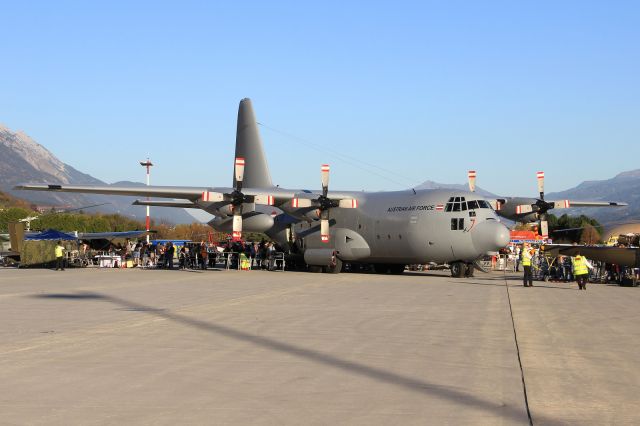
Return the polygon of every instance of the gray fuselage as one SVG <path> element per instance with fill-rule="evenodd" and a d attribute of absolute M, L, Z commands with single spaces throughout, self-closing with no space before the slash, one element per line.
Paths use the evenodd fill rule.
<path fill-rule="evenodd" d="M 321 243 L 319 235 L 319 222 L 317 218 L 309 222 L 301 222 L 294 225 L 295 234 L 303 238 L 304 249 L 315 248 L 335 248 L 339 251 L 342 246 L 361 237 L 360 245 L 366 244 L 370 252 L 361 249 L 362 258 L 347 259 L 361 262 L 406 264 L 435 262 L 472 261 L 489 252 L 496 251 L 508 244 L 510 231 L 499 220 L 486 201 L 475 193 L 445 190 L 406 191 L 367 193 L 350 192 L 329 193 L 329 196 L 350 197 L 358 200 L 358 209 L 334 208 L 330 210 L 331 236 L 329 243 Z M 478 206 L 480 199 L 483 207 Z"/>

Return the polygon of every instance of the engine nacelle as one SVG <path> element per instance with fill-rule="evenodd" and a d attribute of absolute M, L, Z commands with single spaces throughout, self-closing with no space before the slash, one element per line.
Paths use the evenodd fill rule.
<path fill-rule="evenodd" d="M 274 224 L 273 216 L 253 211 L 255 212 L 250 212 L 242 214 L 242 224 L 243 232 L 265 232 L 272 228 Z M 208 224 L 218 231 L 223 232 L 232 232 L 233 224 L 233 218 L 229 217 L 223 218 L 217 217 L 208 223 Z"/>

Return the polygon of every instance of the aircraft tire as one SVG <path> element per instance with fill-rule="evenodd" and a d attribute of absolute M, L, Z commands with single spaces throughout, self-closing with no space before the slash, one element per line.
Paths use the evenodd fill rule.
<path fill-rule="evenodd" d="M 465 265 L 465 277 L 474 277 L 475 267 L 473 263 L 469 263 Z"/>
<path fill-rule="evenodd" d="M 389 265 L 385 264 L 373 264 L 373 268 L 376 274 L 386 274 L 389 270 Z"/>
<path fill-rule="evenodd" d="M 388 270 L 391 274 L 395 275 L 399 275 L 403 273 L 406 265 L 402 264 L 403 265 L 392 264 L 394 265 L 388 265 Z"/>
<path fill-rule="evenodd" d="M 452 277 L 459 278 L 460 278 L 464 277 L 466 270 L 466 265 L 462 262 L 452 262 L 450 266 L 451 273 Z"/>

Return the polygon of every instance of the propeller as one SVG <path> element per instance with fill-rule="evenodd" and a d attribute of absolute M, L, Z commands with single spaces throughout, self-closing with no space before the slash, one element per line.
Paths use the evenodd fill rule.
<path fill-rule="evenodd" d="M 329 243 L 330 228 L 329 219 L 329 211 L 333 208 L 357 208 L 357 200 L 352 198 L 332 199 L 328 197 L 328 191 L 330 167 L 327 163 L 321 166 L 321 177 L 322 193 L 317 199 L 297 198 L 292 199 L 291 204 L 293 208 L 304 208 L 315 207 L 319 210 L 321 242 Z"/>
<path fill-rule="evenodd" d="M 242 235 L 242 223 L 243 205 L 250 204 L 275 205 L 275 200 L 274 196 L 266 194 L 246 195 L 242 192 L 245 164 L 245 158 L 237 157 L 235 160 L 234 169 L 235 185 L 234 189 L 231 193 L 227 193 L 204 191 L 200 200 L 206 202 L 218 203 L 223 202 L 228 208 L 222 206 L 216 210 L 223 214 L 231 214 L 233 218 L 232 227 L 232 239 L 236 241 L 240 240 Z"/>
<path fill-rule="evenodd" d="M 543 171 L 540 171 L 536 173 L 539 196 L 535 203 L 523 205 L 518 205 L 516 208 L 516 214 L 525 214 L 533 212 L 535 207 L 539 222 L 538 233 L 546 239 L 548 236 L 548 231 L 547 212 L 552 209 L 557 208 L 570 208 L 570 200 L 564 200 L 548 202 L 544 200 L 544 183 L 545 175 Z"/>
<path fill-rule="evenodd" d="M 470 192 L 475 192 L 476 172 L 477 171 L 471 170 L 469 171 L 468 172 L 468 183 Z"/>
<path fill-rule="evenodd" d="M 231 204 L 233 207 L 233 219 L 232 238 L 235 242 L 241 239 L 242 225 L 242 216 L 243 204 L 247 197 L 241 192 L 244 174 L 245 163 L 245 159 L 241 157 L 235 158 L 235 168 L 234 166 L 235 174 L 236 186 L 234 190 L 231 194 Z"/>
<path fill-rule="evenodd" d="M 475 192 L 476 186 L 476 178 L 477 174 L 475 170 L 468 170 L 468 184 L 470 192 Z M 489 203 L 495 211 L 499 211 L 504 203 L 505 203 L 505 199 L 498 199 L 494 200 L 488 200 Z"/>

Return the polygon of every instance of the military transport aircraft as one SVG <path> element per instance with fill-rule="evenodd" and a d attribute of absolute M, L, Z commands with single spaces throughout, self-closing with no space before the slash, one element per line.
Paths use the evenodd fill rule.
<path fill-rule="evenodd" d="M 544 184 L 544 172 L 540 171 L 537 174 L 539 198 L 523 197 L 499 197 L 495 199 L 488 200 L 499 216 L 521 223 L 531 223 L 538 222 L 538 228 L 539 234 L 545 238 L 548 238 L 548 226 L 546 218 L 547 212 L 552 209 L 561 209 L 583 207 L 623 207 L 629 204 L 621 202 L 597 201 L 581 201 L 571 200 L 545 201 Z M 471 192 L 475 192 L 476 171 L 468 171 L 468 184 Z"/>
<path fill-rule="evenodd" d="M 453 276 L 473 275 L 475 261 L 489 252 L 495 252 L 509 243 L 509 230 L 501 223 L 488 202 L 482 197 L 471 192 L 444 190 L 409 190 L 390 192 L 329 192 L 329 165 L 321 165 L 321 191 L 276 188 L 272 183 L 251 101 L 244 98 L 240 103 L 238 115 L 233 183 L 232 187 L 177 187 L 169 186 L 123 187 L 85 185 L 31 184 L 18 185 L 15 189 L 121 195 L 162 198 L 166 200 L 138 200 L 133 204 L 169 207 L 200 208 L 216 216 L 210 223 L 217 231 L 232 231 L 234 239 L 240 239 L 242 231 L 264 232 L 289 251 L 292 258 L 316 271 L 340 272 L 343 262 L 373 265 L 376 272 L 402 273 L 406 264 L 450 263 Z M 276 206 L 280 213 L 273 217 L 258 206 Z"/>

